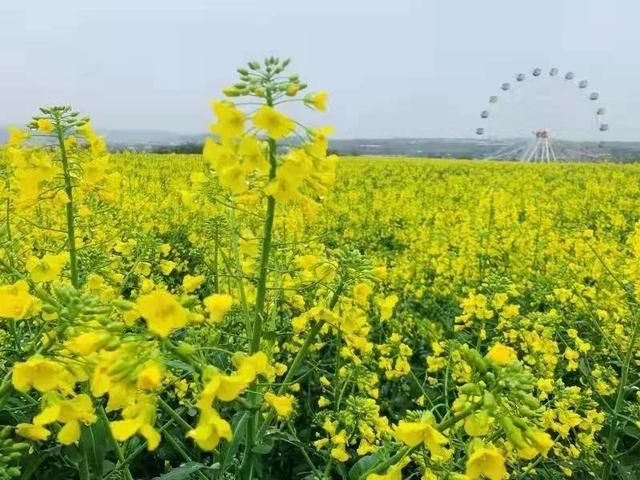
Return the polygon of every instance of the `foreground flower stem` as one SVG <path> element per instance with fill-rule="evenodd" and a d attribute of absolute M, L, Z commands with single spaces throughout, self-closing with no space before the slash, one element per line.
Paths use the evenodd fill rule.
<path fill-rule="evenodd" d="M 127 480 L 134 480 L 134 479 L 130 471 L 122 450 L 120 446 L 111 433 L 109 428 L 108 437 L 111 444 L 115 452 L 118 459 L 118 464 L 116 464 L 116 468 L 119 468 L 123 470 L 124 478 Z M 109 426 L 109 421 L 103 406 L 102 406 L 97 409 L 98 413 L 105 425 Z"/>
<path fill-rule="evenodd" d="M 263 233 L 263 240 L 261 252 L 259 275 L 256 296 L 255 318 L 254 321 L 252 338 L 250 348 L 250 353 L 254 353 L 259 350 L 262 333 L 262 327 L 265 314 L 265 303 L 268 271 L 276 204 L 274 196 L 267 196 L 267 207 Z M 277 145 L 274 139 L 268 138 L 270 171 L 269 172 L 269 181 L 275 180 L 277 168 L 276 155 Z M 272 106 L 271 94 L 267 90 L 267 105 Z"/>
<path fill-rule="evenodd" d="M 312 343 L 314 342 L 316 337 L 326 322 L 323 320 L 319 320 L 312 328 L 306 338 L 301 348 L 294 359 L 280 387 L 278 394 L 283 394 L 284 392 L 292 382 L 300 366 L 304 360 Z M 335 307 L 339 299 L 344 287 L 344 283 L 340 283 L 334 293 L 328 305 L 329 310 L 333 310 Z"/>
<path fill-rule="evenodd" d="M 620 412 L 624 404 L 624 397 L 627 387 L 629 372 L 635 351 L 635 345 L 640 335 L 640 320 L 637 313 L 637 303 L 633 301 L 634 307 L 632 311 L 633 319 L 633 328 L 631 338 L 625 353 L 621 372 L 621 376 L 619 384 L 611 422 L 607 444 L 607 461 L 603 463 L 601 479 L 606 480 L 610 477 L 613 466 L 614 458 L 614 452 L 618 443 L 617 429 Z M 604 268 L 611 277 L 620 287 L 624 291 L 626 291 L 626 286 L 612 271 L 596 249 L 590 244 L 588 244 L 591 250 Z"/>
<path fill-rule="evenodd" d="M 305 358 L 310 347 L 320 331 L 325 324 L 325 320 L 318 320 L 310 331 L 293 361 L 278 391 L 278 395 L 282 395 L 293 381 L 298 370 Z M 337 287 L 329 303 L 328 307 L 331 311 L 336 306 L 345 285 L 343 280 Z M 273 420 L 275 415 L 273 411 L 269 411 L 258 433 L 258 439 L 262 436 Z"/>
<path fill-rule="evenodd" d="M 176 451 L 182 457 L 185 462 L 192 462 L 194 461 L 189 455 L 176 438 L 174 438 L 172 434 L 165 430 L 164 434 L 166 439 Z M 201 471 L 195 471 L 196 476 L 202 480 L 209 480 L 207 476 Z"/>
<path fill-rule="evenodd" d="M 183 419 L 178 412 L 177 412 L 159 396 L 158 399 L 158 405 L 183 429 L 185 433 L 192 429 L 192 426 Z M 167 431 L 165 431 L 164 435 L 167 440 L 183 458 L 186 462 L 191 462 L 193 461 L 186 451 L 182 447 L 178 441 Z M 201 471 L 197 471 L 196 476 L 202 480 L 208 480 L 206 475 L 204 475 Z"/>
<path fill-rule="evenodd" d="M 6 224 L 7 238 L 10 242 L 12 240 L 11 225 L 11 204 L 12 202 L 10 197 L 8 196 L 6 200 Z M 11 185 L 9 176 L 8 175 L 5 181 L 7 191 L 11 191 Z"/>
<path fill-rule="evenodd" d="M 250 310 L 248 304 L 242 276 L 242 271 L 239 248 L 238 224 L 235 212 L 235 208 L 229 208 L 229 218 L 231 225 L 231 244 L 234 264 L 233 269 L 235 272 L 237 279 L 237 287 L 240 293 L 241 303 L 243 311 L 246 331 L 249 338 L 252 334 L 252 328 L 250 314 Z M 226 257 L 222 249 L 218 250 L 218 245 L 216 242 L 216 257 L 219 252 L 227 269 L 230 269 L 231 262 Z"/>
<path fill-rule="evenodd" d="M 274 196 L 268 196 L 266 214 L 263 232 L 263 238 L 260 261 L 259 274 L 256 295 L 255 315 L 251 340 L 249 348 L 251 354 L 256 353 L 260 347 L 265 313 L 265 305 L 268 271 L 275 213 L 276 202 Z M 253 393 L 250 398 L 250 402 L 256 410 L 255 414 L 249 419 L 247 430 L 247 442 L 244 460 L 241 468 L 244 478 L 248 479 L 252 478 L 253 462 L 253 449 L 255 445 L 255 437 L 258 419 L 258 403 L 260 399 L 259 393 Z M 269 181 L 275 180 L 277 167 L 276 155 L 277 151 L 277 142 L 272 138 L 268 138 L 268 150 L 270 167 L 269 174 Z M 273 102 L 271 90 L 267 89 L 265 95 L 267 106 L 273 107 Z M 252 387 L 252 391 L 256 389 Z"/>
<path fill-rule="evenodd" d="M 55 117 L 56 135 L 59 145 L 63 169 L 64 183 L 64 187 L 68 200 L 66 207 L 67 234 L 68 248 L 70 259 L 71 280 L 72 284 L 75 288 L 79 288 L 79 281 L 77 261 L 77 254 L 75 234 L 74 204 L 73 199 L 73 188 L 66 148 L 64 141 L 64 128 L 60 116 L 57 112 Z"/>
<path fill-rule="evenodd" d="M 609 460 L 604 465 L 602 479 L 606 480 L 610 477 L 613 465 L 613 459 L 619 438 L 617 434 L 618 420 L 620 412 L 624 404 L 624 398 L 627 387 L 629 371 L 635 350 L 634 348 L 640 334 L 640 321 L 635 313 L 634 315 L 634 325 L 632 335 L 625 354 L 616 400 L 614 407 L 607 445 L 607 456 Z"/>

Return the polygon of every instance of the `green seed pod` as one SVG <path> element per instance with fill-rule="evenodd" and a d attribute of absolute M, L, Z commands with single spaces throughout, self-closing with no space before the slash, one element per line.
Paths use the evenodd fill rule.
<path fill-rule="evenodd" d="M 59 288 L 55 288 L 54 290 L 55 296 L 63 302 L 66 303 L 70 303 L 71 301 L 71 296 L 68 290 L 67 289 Z"/>
<path fill-rule="evenodd" d="M 488 368 L 488 364 L 476 350 L 469 350 L 465 355 L 467 360 L 469 364 L 477 370 L 483 373 L 487 372 Z"/>
<path fill-rule="evenodd" d="M 517 447 L 520 448 L 524 448 L 528 446 L 521 431 L 517 429 L 507 435 L 509 440 Z"/>
<path fill-rule="evenodd" d="M 196 353 L 196 349 L 193 345 L 183 342 L 181 342 L 178 346 L 178 350 L 181 354 L 186 355 L 191 355 L 195 353 Z"/>
<path fill-rule="evenodd" d="M 478 387 L 476 384 L 468 383 L 460 387 L 459 390 L 460 392 L 468 395 L 476 393 L 478 391 Z"/>
<path fill-rule="evenodd" d="M 21 470 L 17 467 L 12 467 L 8 469 L 7 468 L 6 472 L 9 477 L 13 478 L 17 478 L 21 476 Z"/>
<path fill-rule="evenodd" d="M 190 307 L 196 305 L 198 302 L 198 297 L 193 295 L 186 295 L 182 297 L 181 296 L 180 302 L 182 306 L 186 307 Z"/>
<path fill-rule="evenodd" d="M 15 443 L 11 446 L 11 450 L 16 452 L 28 450 L 30 447 L 31 446 L 27 443 L 21 442 L 17 442 L 19 443 Z"/>
<path fill-rule="evenodd" d="M 525 442 L 521 431 L 515 424 L 516 421 L 520 422 L 520 419 L 505 416 L 500 419 L 500 423 L 502 424 L 506 434 L 508 438 L 513 444 L 519 448 L 522 448 L 526 446 L 526 442 Z"/>
<path fill-rule="evenodd" d="M 520 405 L 519 409 L 519 413 L 524 416 L 528 417 L 532 417 L 535 416 L 535 412 L 527 406 L 525 405 Z"/>
<path fill-rule="evenodd" d="M 240 93 L 237 88 L 231 87 L 227 87 L 223 89 L 223 94 L 230 97 L 236 97 L 240 95 Z"/>
<path fill-rule="evenodd" d="M 125 300 L 121 299 L 117 299 L 112 302 L 112 304 L 121 310 L 123 310 L 127 311 L 132 309 L 136 307 L 136 304 L 132 302 Z"/>
<path fill-rule="evenodd" d="M 94 307 L 89 307 L 84 310 L 84 315 L 95 316 L 104 315 L 110 313 L 111 309 L 111 307 L 107 306 L 98 306 Z"/>
<path fill-rule="evenodd" d="M 4 426 L 0 431 L 0 439 L 3 439 L 8 438 L 11 433 L 12 429 L 10 426 Z"/>
<path fill-rule="evenodd" d="M 489 391 L 485 391 L 483 397 L 483 406 L 489 411 L 494 411 L 497 405 L 496 402 L 494 395 L 490 392 Z"/>
<path fill-rule="evenodd" d="M 41 310 L 48 314 L 53 314 L 57 312 L 58 311 L 56 307 L 49 304 L 44 304 Z"/>
<path fill-rule="evenodd" d="M 540 402 L 535 397 L 531 396 L 526 396 L 523 400 L 526 406 L 527 406 L 533 409 L 538 409 L 540 406 Z"/>

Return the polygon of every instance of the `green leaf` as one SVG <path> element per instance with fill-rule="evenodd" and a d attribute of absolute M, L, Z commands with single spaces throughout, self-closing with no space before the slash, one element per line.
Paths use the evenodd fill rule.
<path fill-rule="evenodd" d="M 246 437 L 245 433 L 250 414 L 247 412 L 243 412 L 243 413 L 236 415 L 232 421 L 234 435 L 231 442 L 223 444 L 220 451 L 220 457 L 222 458 L 221 467 L 221 471 L 225 472 L 230 465 L 242 441 Z"/>
<path fill-rule="evenodd" d="M 272 450 L 274 446 L 274 442 L 272 441 L 266 440 L 261 443 L 257 445 L 252 448 L 252 452 L 253 452 L 260 455 L 268 454 Z"/>
<path fill-rule="evenodd" d="M 348 476 L 349 480 L 358 480 L 367 472 L 376 465 L 382 462 L 386 456 L 383 456 L 380 451 L 373 454 L 363 457 L 355 463 L 349 471 Z"/>
<path fill-rule="evenodd" d="M 191 374 L 195 373 L 195 370 L 193 366 L 188 364 L 187 363 L 177 359 L 171 359 L 165 360 L 165 364 L 166 364 L 176 370 Z"/>
<path fill-rule="evenodd" d="M 187 480 L 191 478 L 191 475 L 198 471 L 209 468 L 205 465 L 201 463 L 197 462 L 188 462 L 174 469 L 169 472 L 162 475 L 158 477 L 154 477 L 154 480 Z"/>
<path fill-rule="evenodd" d="M 92 426 L 83 426 L 81 432 L 79 447 L 83 452 L 87 459 L 90 471 L 98 478 L 103 477 L 103 473 L 104 462 L 106 455 L 109 436 L 108 428 L 100 416 Z"/>
<path fill-rule="evenodd" d="M 626 435 L 631 437 L 637 440 L 640 440 L 640 428 L 633 424 L 627 424 L 623 429 L 623 431 Z"/>

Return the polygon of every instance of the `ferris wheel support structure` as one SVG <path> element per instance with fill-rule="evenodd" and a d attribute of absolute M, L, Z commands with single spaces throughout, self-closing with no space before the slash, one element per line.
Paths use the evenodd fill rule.
<path fill-rule="evenodd" d="M 549 130 L 544 129 L 534 132 L 536 138 L 531 144 L 531 145 L 525 152 L 520 159 L 522 161 L 547 163 L 556 162 L 557 158 L 551 140 Z"/>

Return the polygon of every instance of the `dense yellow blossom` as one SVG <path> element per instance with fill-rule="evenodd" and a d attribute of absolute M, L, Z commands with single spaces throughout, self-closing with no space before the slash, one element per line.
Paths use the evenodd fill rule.
<path fill-rule="evenodd" d="M 0 370 L 0 408 L 10 427 L 0 431 L 3 449 L 16 439 L 19 451 L 45 452 L 49 475 L 64 477 L 91 440 L 123 477 L 167 474 L 189 458 L 202 462 L 202 473 L 231 478 L 353 477 L 358 480 L 552 478 L 611 478 L 630 466 L 640 415 L 635 387 L 638 372 L 636 296 L 640 293 L 640 171 L 636 165 L 532 165 L 486 162 L 337 157 L 328 154 L 330 127 L 305 127 L 288 116 L 297 106 L 325 110 L 327 93 L 308 94 L 297 75 L 281 75 L 286 63 L 271 58 L 239 69 L 240 81 L 225 89 L 228 99 L 212 103 L 215 118 L 201 155 L 111 153 L 89 122 L 64 107 L 47 108 L 26 127 L 32 132 L 63 131 L 63 138 L 44 149 L 23 130 L 11 129 L 7 146 L 0 151 L 0 182 L 3 207 L 0 217 Z M 140 451 L 143 439 L 150 451 L 163 445 L 158 458 Z"/>

